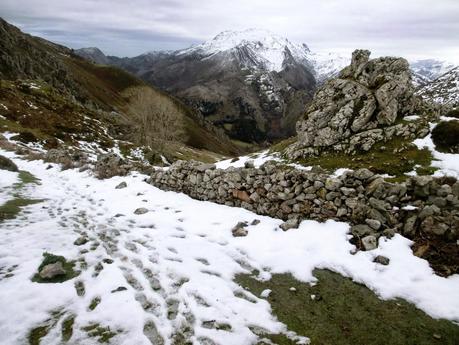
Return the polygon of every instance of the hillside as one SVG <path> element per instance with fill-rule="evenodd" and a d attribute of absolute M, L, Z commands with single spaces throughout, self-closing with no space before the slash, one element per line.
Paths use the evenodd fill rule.
<path fill-rule="evenodd" d="M 457 107 L 459 106 L 459 66 L 449 71 L 432 81 L 427 83 L 418 90 L 418 93 L 424 98 L 432 102 L 437 103 L 448 106 Z"/>
<path fill-rule="evenodd" d="M 138 142 L 138 122 L 137 114 L 133 113 L 129 98 L 126 94 L 127 90 L 147 88 L 161 102 L 156 105 L 157 109 L 164 104 L 170 104 L 184 128 L 184 132 L 174 140 L 178 144 L 185 145 L 191 148 L 227 155 L 235 154 L 239 151 L 226 137 L 198 114 L 190 110 L 179 101 L 145 84 L 144 82 L 116 67 L 93 64 L 76 55 L 68 48 L 23 33 L 1 19 L 0 24 L 0 45 L 3 53 L 0 57 L 0 76 L 3 86 L 0 101 L 4 106 L 0 111 L 4 119 L 3 130 L 25 133 L 35 132 L 39 139 L 51 139 L 56 135 L 67 138 L 77 135 L 86 136 L 95 134 L 83 126 L 62 129 L 61 122 L 85 123 L 85 119 L 100 121 L 100 127 L 114 140 L 119 139 L 131 142 L 135 146 L 143 143 Z M 27 120 L 23 117 L 18 118 L 18 113 L 28 113 Z M 102 135 L 101 140 L 105 142 L 107 138 Z"/>

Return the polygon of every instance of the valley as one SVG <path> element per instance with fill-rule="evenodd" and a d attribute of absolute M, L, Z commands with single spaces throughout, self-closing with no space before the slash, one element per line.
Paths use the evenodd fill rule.
<path fill-rule="evenodd" d="M 74 49 L 26 33 L 0 18 L 0 344 L 212 345 L 393 344 L 456 344 L 459 336 L 459 81 L 458 66 L 443 60 L 423 59 L 409 61 L 402 57 L 373 56 L 369 50 L 355 49 L 352 54 L 313 52 L 309 47 L 262 29 L 226 30 L 209 40 L 183 49 L 158 51 L 123 58 L 104 54 L 98 47 Z"/>

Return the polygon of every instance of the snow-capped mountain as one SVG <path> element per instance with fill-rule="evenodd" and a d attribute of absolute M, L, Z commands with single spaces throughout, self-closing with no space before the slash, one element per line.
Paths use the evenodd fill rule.
<path fill-rule="evenodd" d="M 316 77 L 309 48 L 304 44 L 298 44 L 265 30 L 249 29 L 241 31 L 224 31 L 208 41 L 185 49 L 165 54 L 145 54 L 132 58 L 111 58 L 112 63 L 132 72 L 153 85 L 172 93 L 197 109 L 216 124 L 224 128 L 233 138 L 245 141 L 263 141 L 267 139 L 294 134 L 294 125 L 314 93 L 316 86 Z"/>
<path fill-rule="evenodd" d="M 434 102 L 455 107 L 459 106 L 459 65 L 431 82 L 419 89 L 418 93 L 424 97 L 424 98 Z"/>
<path fill-rule="evenodd" d="M 292 58 L 297 62 L 307 64 L 309 60 L 310 51 L 306 44 L 295 44 L 284 38 L 265 30 L 255 29 L 248 29 L 241 31 L 226 31 L 222 32 L 210 40 L 203 43 L 177 52 L 178 55 L 195 54 L 208 58 L 217 54 L 232 52 L 233 53 L 239 54 L 241 64 L 245 67 L 250 68 L 257 68 L 266 70 L 279 72 L 284 68 L 286 59 Z"/>
<path fill-rule="evenodd" d="M 351 61 L 351 54 L 343 55 L 336 53 L 321 53 L 311 52 L 308 57 L 308 61 L 313 67 L 314 73 L 317 80 L 318 84 L 321 84 L 327 80 L 331 78 L 336 77 L 341 70 L 345 67 L 349 65 Z"/>

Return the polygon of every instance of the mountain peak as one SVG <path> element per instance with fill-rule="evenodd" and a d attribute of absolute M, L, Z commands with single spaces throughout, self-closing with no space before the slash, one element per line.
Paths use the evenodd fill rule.
<path fill-rule="evenodd" d="M 290 42 L 288 39 L 271 32 L 268 30 L 251 28 L 238 31 L 228 30 L 221 32 L 212 39 L 200 44 L 181 51 L 180 54 L 197 53 L 205 57 L 221 53 L 229 52 L 240 49 L 244 49 L 249 50 L 251 60 L 256 60 L 256 67 L 261 67 L 268 70 L 278 71 L 282 70 L 284 60 L 289 53 L 293 58 L 299 62 L 307 61 L 310 51 L 306 44 L 298 44 Z"/>

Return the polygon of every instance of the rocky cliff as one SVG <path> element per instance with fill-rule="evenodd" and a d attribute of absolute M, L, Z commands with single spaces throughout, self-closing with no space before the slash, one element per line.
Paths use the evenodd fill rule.
<path fill-rule="evenodd" d="M 335 152 L 340 151 L 351 154 L 359 150 L 368 151 L 377 143 L 389 140 L 396 136 L 411 137 L 426 135 L 428 130 L 426 121 L 418 121 L 414 123 L 403 123 L 403 116 L 413 114 L 419 109 L 419 99 L 415 96 L 411 78 L 411 73 L 408 62 L 404 58 L 385 57 L 369 60 L 370 52 L 366 50 L 356 50 L 352 55 L 352 60 L 350 65 L 342 70 L 337 78 L 327 81 L 317 92 L 304 118 L 298 121 L 297 126 L 298 141 L 287 149 L 287 154 L 292 158 L 297 158 L 316 155 L 329 151 Z"/>

